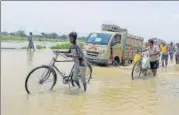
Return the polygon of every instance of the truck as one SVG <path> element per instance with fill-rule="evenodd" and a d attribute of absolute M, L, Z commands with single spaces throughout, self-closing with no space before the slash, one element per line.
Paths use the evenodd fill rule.
<path fill-rule="evenodd" d="M 121 26 L 106 24 L 102 24 L 101 31 L 97 32 L 91 32 L 87 38 L 84 45 L 84 49 L 85 55 L 87 60 L 93 63 L 109 65 L 115 65 L 113 66 L 119 65 L 123 65 L 125 66 L 131 63 L 132 63 L 135 53 L 138 50 L 136 49 L 141 49 L 143 45 L 144 38 L 133 35 L 128 34 L 128 33 L 127 29 L 123 28 L 119 27 Z"/>

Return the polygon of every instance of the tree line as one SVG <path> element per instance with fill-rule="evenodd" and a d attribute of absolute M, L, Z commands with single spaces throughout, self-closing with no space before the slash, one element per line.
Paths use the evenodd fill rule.
<path fill-rule="evenodd" d="M 33 37 L 36 38 L 42 38 L 46 39 L 44 38 L 51 39 L 64 39 L 62 40 L 68 39 L 68 35 L 64 34 L 60 35 L 54 32 L 50 33 L 41 32 L 40 34 L 33 34 Z M 12 36 L 23 37 L 27 37 L 28 36 L 25 31 L 19 30 L 20 31 L 12 32 L 5 32 L 7 31 L 1 32 L 2 37 L 3 36 Z M 82 36 L 77 38 L 80 40 L 84 40 L 87 38 L 83 36 Z"/>

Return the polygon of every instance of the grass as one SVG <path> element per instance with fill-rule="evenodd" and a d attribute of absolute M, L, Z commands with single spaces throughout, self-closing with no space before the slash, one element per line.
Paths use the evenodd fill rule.
<path fill-rule="evenodd" d="M 57 44 L 53 46 L 49 48 L 51 49 L 69 49 L 71 45 L 69 43 L 65 43 L 60 45 L 58 44 Z M 79 43 L 80 47 L 83 47 L 84 43 L 82 42 Z"/>
<path fill-rule="evenodd" d="M 60 44 L 62 45 L 57 44 L 53 46 L 50 47 L 50 49 L 69 49 L 70 47 L 69 43 L 64 43 L 66 44 Z"/>
<path fill-rule="evenodd" d="M 38 49 L 46 49 L 46 46 L 38 45 L 35 47 Z"/>
<path fill-rule="evenodd" d="M 3 41 L 20 41 L 25 42 L 23 41 L 28 41 L 28 38 L 26 37 L 10 36 L 1 36 L 0 40 Z M 41 38 L 34 38 L 33 41 L 46 42 L 64 42 L 69 40 L 56 39 L 53 39 Z"/>
<path fill-rule="evenodd" d="M 23 37 L 9 36 L 1 36 L 0 40 L 3 41 L 27 41 L 27 38 Z"/>
<path fill-rule="evenodd" d="M 1 36 L 0 39 L 2 41 L 22 41 L 20 42 L 28 41 L 28 38 L 26 37 L 10 36 Z M 46 42 L 68 42 L 67 38 L 66 40 L 60 39 L 55 39 L 41 38 L 34 38 L 33 41 Z M 79 40 L 81 42 L 85 42 L 83 40 Z"/>
<path fill-rule="evenodd" d="M 69 49 L 71 45 L 72 44 L 66 43 L 62 44 L 57 44 L 48 48 L 52 49 Z M 35 47 L 38 49 L 46 49 L 47 47 L 46 46 L 38 45 Z M 80 47 L 83 47 L 84 43 L 85 42 L 81 42 L 79 43 Z M 27 49 L 27 46 L 23 47 L 20 49 Z"/>
<path fill-rule="evenodd" d="M 27 49 L 26 45 L 25 47 L 20 48 L 22 49 Z"/>

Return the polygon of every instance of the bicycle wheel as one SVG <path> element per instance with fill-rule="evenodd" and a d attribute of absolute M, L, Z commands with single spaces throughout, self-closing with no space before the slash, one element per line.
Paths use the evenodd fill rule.
<path fill-rule="evenodd" d="M 41 66 L 40 66 L 33 69 L 27 76 L 25 82 L 25 87 L 26 91 L 28 94 L 33 93 L 40 93 L 45 92 L 45 88 L 47 88 L 47 90 L 52 90 L 55 85 L 57 80 L 57 76 L 55 71 L 52 67 L 45 65 Z M 32 87 L 30 84 L 32 79 L 36 80 L 37 81 L 33 82 L 37 84 L 32 84 Z M 34 86 L 38 85 L 37 86 L 37 87 Z M 34 88 L 35 90 L 35 91 L 33 90 Z"/>
<path fill-rule="evenodd" d="M 92 67 L 90 63 L 87 63 L 86 78 L 86 82 L 89 83 L 92 78 Z"/>
<path fill-rule="evenodd" d="M 134 80 L 134 78 L 139 77 L 140 77 L 141 73 L 141 61 L 137 61 L 134 65 L 132 71 L 132 80 Z"/>

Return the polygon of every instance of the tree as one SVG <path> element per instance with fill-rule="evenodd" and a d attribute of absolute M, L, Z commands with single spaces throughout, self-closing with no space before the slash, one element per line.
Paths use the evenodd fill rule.
<path fill-rule="evenodd" d="M 43 38 L 47 38 L 47 34 L 43 32 L 42 31 L 41 35 Z"/>
<path fill-rule="evenodd" d="M 24 37 L 28 36 L 25 34 L 25 31 L 20 30 L 15 33 L 16 35 L 17 36 Z"/>
<path fill-rule="evenodd" d="M 9 33 L 5 31 L 0 33 L 2 34 L 0 35 L 4 36 L 8 36 L 9 34 Z"/>
<path fill-rule="evenodd" d="M 86 41 L 85 40 L 88 38 L 83 36 L 78 38 L 80 40 Z"/>
<path fill-rule="evenodd" d="M 50 38 L 58 38 L 59 37 L 57 33 L 51 33 L 50 36 Z"/>
<path fill-rule="evenodd" d="M 11 36 L 15 36 L 15 33 L 11 32 L 10 34 Z"/>
<path fill-rule="evenodd" d="M 64 34 L 60 36 L 60 39 L 68 39 L 68 36 Z"/>

